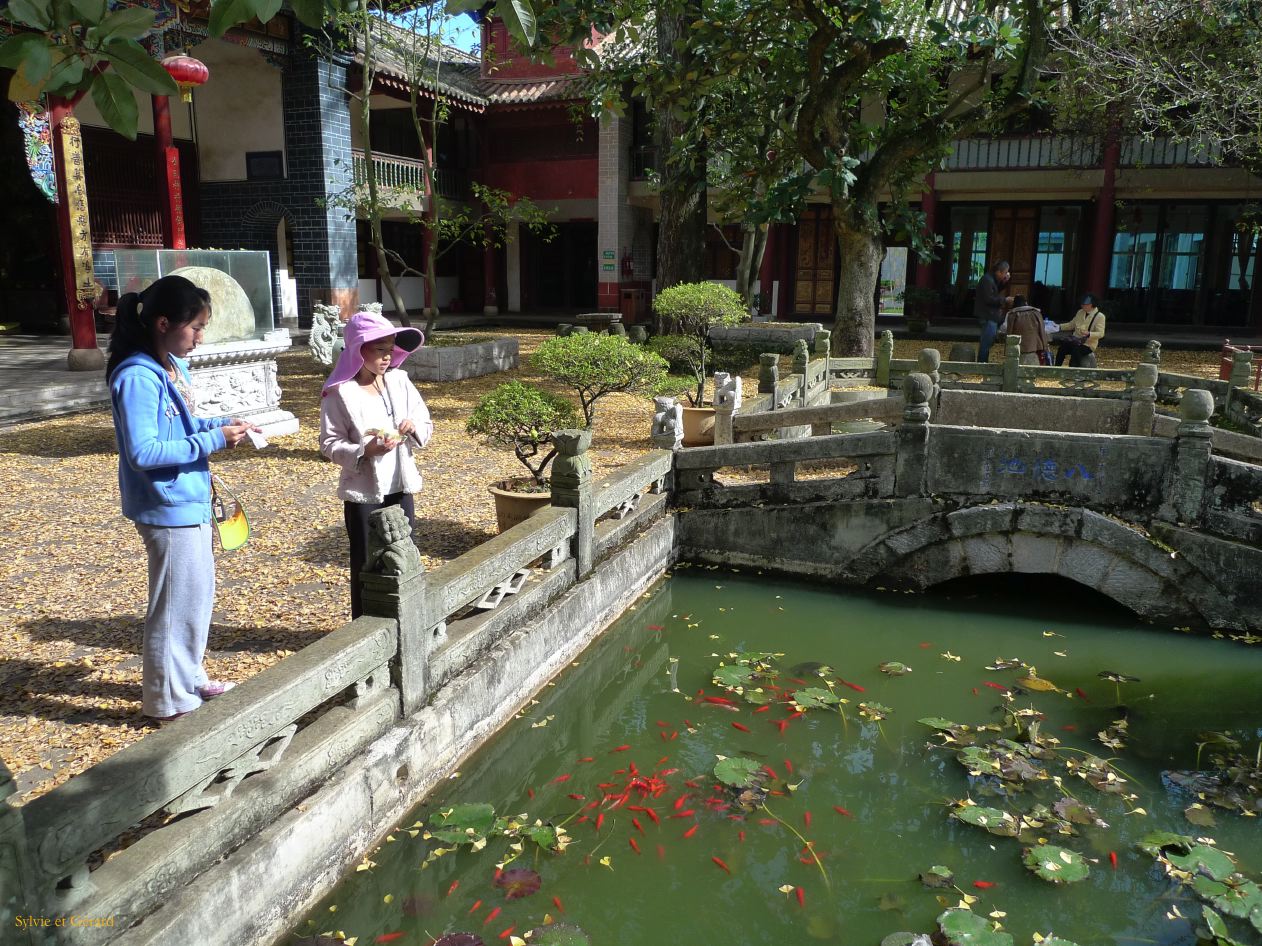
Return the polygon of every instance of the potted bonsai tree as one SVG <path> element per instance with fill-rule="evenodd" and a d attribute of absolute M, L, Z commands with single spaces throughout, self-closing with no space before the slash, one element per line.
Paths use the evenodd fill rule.
<path fill-rule="evenodd" d="M 684 445 L 695 446 L 713 442 L 714 408 L 704 406 L 704 392 L 710 357 L 710 330 L 717 326 L 732 326 L 747 320 L 748 314 L 741 296 L 730 288 L 711 282 L 677 284 L 664 290 L 653 299 L 654 310 L 668 330 L 668 334 L 654 337 L 649 347 L 673 366 L 681 366 L 691 377 L 691 389 L 685 392 L 691 405 L 684 408 Z"/>
<path fill-rule="evenodd" d="M 480 435 L 495 446 L 511 446 L 529 475 L 499 481 L 489 488 L 495 499 L 498 526 L 501 532 L 524 521 L 551 502 L 546 472 L 556 453 L 553 435 L 555 431 L 577 426 L 577 414 L 570 400 L 518 381 L 510 381 L 500 385 L 483 397 L 469 417 L 466 428 L 469 433 Z"/>
<path fill-rule="evenodd" d="M 590 429 L 593 425 L 597 401 L 613 393 L 654 393 L 661 387 L 667 372 L 667 362 L 657 355 L 633 344 L 622 336 L 606 334 L 585 333 L 550 338 L 541 343 L 531 360 L 531 366 L 546 377 L 574 391 L 581 406 L 585 426 Z"/>

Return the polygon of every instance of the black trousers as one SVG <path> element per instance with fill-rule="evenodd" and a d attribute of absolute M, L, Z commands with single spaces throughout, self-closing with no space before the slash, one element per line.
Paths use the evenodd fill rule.
<path fill-rule="evenodd" d="M 400 506 L 404 511 L 411 526 L 415 527 L 414 498 L 410 493 L 401 492 L 385 496 L 382 503 L 366 503 L 344 502 L 344 519 L 350 547 L 351 597 L 351 615 L 353 619 L 362 615 L 360 573 L 366 561 L 369 532 L 369 516 L 373 511 L 390 506 Z"/>

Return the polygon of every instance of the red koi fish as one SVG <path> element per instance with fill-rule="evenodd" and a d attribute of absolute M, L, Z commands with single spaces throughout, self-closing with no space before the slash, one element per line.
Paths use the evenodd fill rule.
<path fill-rule="evenodd" d="M 866 688 L 858 684 L 841 679 L 840 682 L 847 687 L 858 692 L 866 692 Z"/>
<path fill-rule="evenodd" d="M 778 729 L 782 736 L 789 724 L 789 720 L 776 720 L 774 722 Z"/>
<path fill-rule="evenodd" d="M 751 731 L 748 727 L 738 722 L 733 721 L 731 726 L 739 731 L 746 733 L 750 733 Z"/>
<path fill-rule="evenodd" d="M 660 821 L 659 817 L 655 811 L 651 807 L 645 809 L 645 814 L 652 820 L 654 824 L 660 825 Z"/>
<path fill-rule="evenodd" d="M 1076 687 L 1074 693 L 1081 699 L 1085 702 L 1091 702 L 1088 698 L 1084 691 L 1080 687 Z"/>
<path fill-rule="evenodd" d="M 509 938 L 515 929 L 515 925 L 510 925 L 509 927 L 502 931 L 498 934 L 498 938 L 502 940 Z"/>
<path fill-rule="evenodd" d="M 834 805 L 832 809 L 839 814 L 848 817 L 853 817 L 852 813 L 847 809 L 843 807 Z"/>
<path fill-rule="evenodd" d="M 716 856 L 712 856 L 711 861 L 731 876 L 732 872 L 727 864 L 720 858 Z"/>
<path fill-rule="evenodd" d="M 794 774 L 794 768 L 790 760 L 786 759 L 783 762 L 785 768 L 790 775 Z"/>
<path fill-rule="evenodd" d="M 606 815 L 602 812 L 598 814 L 595 824 L 595 830 L 599 832 L 603 824 Z"/>
<path fill-rule="evenodd" d="M 397 931 L 392 933 L 381 934 L 375 938 L 374 943 L 381 944 L 388 943 L 400 938 L 404 935 L 404 931 Z"/>
<path fill-rule="evenodd" d="M 744 830 L 740 830 L 738 833 L 738 842 L 744 843 L 746 834 Z"/>
<path fill-rule="evenodd" d="M 768 712 L 771 708 L 770 703 L 757 708 L 752 712 L 756 714 Z"/>
<path fill-rule="evenodd" d="M 670 736 L 664 731 L 660 731 L 659 735 L 662 741 L 668 741 Z"/>
<path fill-rule="evenodd" d="M 928 649 L 933 646 L 931 642 L 922 642 L 918 645 L 922 649 Z"/>
<path fill-rule="evenodd" d="M 564 913 L 565 911 L 561 900 L 558 896 L 554 896 L 552 899 L 553 904 L 559 912 Z"/>
<path fill-rule="evenodd" d="M 727 706 L 733 706 L 735 705 L 734 701 L 726 698 L 714 696 L 703 696 L 703 700 L 709 703 Z"/>
<path fill-rule="evenodd" d="M 629 744 L 627 745 L 622 745 L 610 751 L 615 753 L 627 751 L 631 748 Z"/>
<path fill-rule="evenodd" d="M 453 892 L 459 887 L 460 881 L 455 879 L 450 886 L 447 892 L 447 896 L 450 897 Z"/>
<path fill-rule="evenodd" d="M 679 734 L 677 730 L 671 732 L 670 741 L 673 741 L 677 739 Z"/>
<path fill-rule="evenodd" d="M 694 824 L 684 832 L 683 837 L 684 839 L 688 839 L 692 837 L 697 833 L 699 826 L 698 824 Z"/>
<path fill-rule="evenodd" d="M 690 793 L 682 793 L 673 805 L 674 809 L 678 811 L 678 810 L 682 809 Z"/>
<path fill-rule="evenodd" d="M 997 882 L 993 882 L 978 880 L 973 882 L 973 888 L 985 890 L 993 888 L 997 886 Z"/>
<path fill-rule="evenodd" d="M 771 826 L 777 824 L 776 820 L 769 818 L 762 818 L 764 819 L 759 819 L 758 824 L 765 826 Z"/>
<path fill-rule="evenodd" d="M 1062 730 L 1068 732 L 1075 732 L 1078 728 L 1076 724 L 1068 724 L 1061 727 Z"/>
<path fill-rule="evenodd" d="M 576 823 L 580 824 L 590 820 L 590 818 L 586 815 L 582 815 L 576 819 Z"/>
<path fill-rule="evenodd" d="M 559 776 L 553 779 L 552 782 L 554 784 L 558 784 L 563 783 L 571 779 L 572 775 L 567 773 Z"/>
<path fill-rule="evenodd" d="M 638 856 L 641 852 L 638 843 L 634 837 L 629 837 L 629 844 L 631 848 Z"/>
<path fill-rule="evenodd" d="M 795 896 L 800 907 L 804 908 L 805 902 L 804 890 L 799 886 L 795 888 Z"/>
<path fill-rule="evenodd" d="M 589 763 L 594 762 L 594 757 L 582 757 L 577 760 L 578 763 Z"/>
<path fill-rule="evenodd" d="M 644 833 L 644 829 L 638 819 L 633 816 L 631 820 L 634 827 L 642 834 Z"/>
<path fill-rule="evenodd" d="M 979 690 L 975 687 L 973 688 L 972 689 L 972 695 L 976 696 L 979 695 Z"/>
<path fill-rule="evenodd" d="M 483 901 L 481 899 L 477 899 L 471 907 L 468 912 L 470 915 L 476 912 L 481 906 Z"/>
<path fill-rule="evenodd" d="M 664 861 L 665 859 L 665 850 L 663 845 L 660 844 L 656 845 L 656 850 L 657 856 L 659 860 Z"/>
<path fill-rule="evenodd" d="M 695 809 L 687 809 L 670 816 L 673 818 L 679 819 L 691 817 L 695 815 Z"/>
<path fill-rule="evenodd" d="M 982 686 L 1003 692 L 1009 692 L 1007 687 L 997 683 L 989 681 L 984 681 Z"/>
<path fill-rule="evenodd" d="M 535 796 L 535 792 L 533 788 L 528 788 L 528 797 L 533 800 Z"/>
<path fill-rule="evenodd" d="M 488 914 L 484 921 L 484 926 L 488 925 L 491 922 L 500 914 L 502 908 L 496 907 Z"/>
<path fill-rule="evenodd" d="M 651 631 L 663 631 L 664 627 L 660 625 L 647 625 L 647 629 Z"/>
<path fill-rule="evenodd" d="M 1109 859 L 1112 869 L 1116 870 L 1118 866 L 1118 856 L 1116 851 L 1109 851 Z"/>
<path fill-rule="evenodd" d="M 802 711 L 796 711 L 788 715 L 785 719 L 790 720 L 799 718 L 805 715 Z"/>
<path fill-rule="evenodd" d="M 803 815 L 804 824 L 807 830 L 811 829 L 812 818 L 812 814 L 808 809 Z"/>
<path fill-rule="evenodd" d="M 771 778 L 777 780 L 781 780 L 778 774 L 771 766 L 764 764 L 762 768 Z"/>

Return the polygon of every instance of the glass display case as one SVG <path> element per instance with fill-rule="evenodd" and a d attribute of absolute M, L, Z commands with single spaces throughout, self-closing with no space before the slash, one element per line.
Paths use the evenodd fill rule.
<path fill-rule="evenodd" d="M 265 251 L 198 249 L 119 249 L 115 251 L 119 294 L 140 291 L 158 278 L 175 273 L 185 275 L 211 293 L 214 315 L 207 333 L 207 342 L 227 342 L 261 337 L 274 328 L 274 321 L 270 254 Z M 214 273 L 224 274 L 231 279 L 226 280 Z M 240 288 L 239 294 L 233 286 L 234 281 Z"/>

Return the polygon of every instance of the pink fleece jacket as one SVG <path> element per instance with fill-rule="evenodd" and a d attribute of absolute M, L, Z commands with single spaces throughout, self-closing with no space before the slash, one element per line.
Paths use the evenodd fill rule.
<path fill-rule="evenodd" d="M 320 448 L 322 455 L 341 466 L 338 494 L 345 502 L 381 503 L 390 484 L 382 482 L 383 472 L 376 459 L 364 457 L 364 448 L 374 437 L 365 432 L 368 422 L 358 415 L 355 405 L 359 400 L 344 397 L 343 389 L 356 382 L 352 381 L 337 385 L 326 393 L 321 402 Z M 398 448 L 404 491 L 415 494 L 422 488 L 422 480 L 412 456 L 413 447 L 425 447 L 433 434 L 433 424 L 423 399 L 404 371 L 392 368 L 384 374 L 385 390 L 398 410 L 397 420 L 411 419 L 416 427 L 415 433 L 405 438 Z"/>

